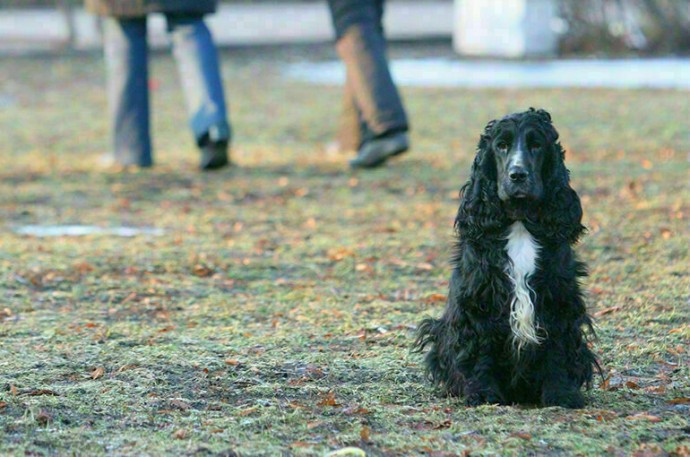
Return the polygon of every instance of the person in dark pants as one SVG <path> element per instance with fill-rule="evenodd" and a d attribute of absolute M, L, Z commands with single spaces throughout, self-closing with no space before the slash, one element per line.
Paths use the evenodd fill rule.
<path fill-rule="evenodd" d="M 189 122 L 197 145 L 201 152 L 200 169 L 207 170 L 220 168 L 228 164 L 228 147 L 231 140 L 231 132 L 220 73 L 217 51 L 209 30 L 203 20 L 203 15 L 215 11 L 217 0 L 86 0 L 86 7 L 92 12 L 105 16 L 104 27 L 104 43 L 107 74 L 107 84 L 114 143 L 114 162 L 118 165 L 148 167 L 153 164 L 150 130 L 150 111 L 148 81 L 147 13 L 160 12 L 165 14 L 179 75 L 185 96 L 190 117 Z"/>
<path fill-rule="evenodd" d="M 391 76 L 386 56 L 386 45 L 382 23 L 384 0 L 328 0 L 336 35 L 336 50 L 346 67 L 347 77 L 345 96 L 351 95 L 358 117 L 360 126 L 357 157 L 349 162 L 352 168 L 373 168 L 382 165 L 390 158 L 408 150 L 409 146 L 408 132 L 409 128 L 406 114 L 400 96 Z"/>

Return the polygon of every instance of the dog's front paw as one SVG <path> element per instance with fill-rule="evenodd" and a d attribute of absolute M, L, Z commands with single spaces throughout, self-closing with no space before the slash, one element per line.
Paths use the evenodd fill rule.
<path fill-rule="evenodd" d="M 465 398 L 465 405 L 472 407 L 477 406 L 485 404 L 505 404 L 505 400 L 501 394 L 493 389 L 487 388 L 477 391 L 468 393 Z"/>
<path fill-rule="evenodd" d="M 585 407 L 585 401 L 583 396 L 579 389 L 575 388 L 567 388 L 569 389 L 544 390 L 542 394 L 542 404 L 545 406 L 558 406 L 566 408 L 577 409 Z"/>

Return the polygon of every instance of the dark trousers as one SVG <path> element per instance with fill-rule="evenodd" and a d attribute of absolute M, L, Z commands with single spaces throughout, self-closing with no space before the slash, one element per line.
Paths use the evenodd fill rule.
<path fill-rule="evenodd" d="M 150 132 L 150 110 L 148 78 L 147 20 L 143 17 L 130 19 L 107 18 L 104 25 L 105 53 L 106 59 L 111 126 L 113 134 L 115 162 L 124 165 L 150 166 L 153 162 Z M 173 51 L 189 114 L 189 123 L 197 143 L 203 141 L 210 129 L 216 129 L 230 136 L 227 113 L 216 47 L 202 17 L 198 15 L 166 15 L 167 25 L 171 38 Z"/>
<path fill-rule="evenodd" d="M 336 33 L 336 50 L 346 66 L 347 79 L 345 94 L 347 106 L 347 98 L 351 97 L 360 122 L 360 144 L 374 138 L 385 136 L 392 133 L 408 130 L 408 120 L 400 96 L 391 76 L 386 55 L 386 46 L 382 23 L 384 0 L 328 0 Z"/>

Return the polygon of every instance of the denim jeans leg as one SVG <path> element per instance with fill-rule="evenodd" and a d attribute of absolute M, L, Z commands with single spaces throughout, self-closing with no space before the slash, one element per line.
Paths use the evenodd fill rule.
<path fill-rule="evenodd" d="M 230 140 L 231 135 L 226 106 L 217 50 L 210 32 L 200 15 L 166 15 L 167 22 L 173 45 L 173 51 L 186 100 L 190 118 L 190 126 L 198 145 L 202 145 L 208 138 L 210 132 L 214 139 Z"/>
<path fill-rule="evenodd" d="M 126 19 L 107 18 L 104 24 L 104 46 L 111 128 L 113 136 L 115 163 L 122 165 L 136 165 L 144 167 L 152 165 L 152 151 L 150 133 L 150 113 L 148 83 L 148 54 L 146 38 L 146 18 Z"/>

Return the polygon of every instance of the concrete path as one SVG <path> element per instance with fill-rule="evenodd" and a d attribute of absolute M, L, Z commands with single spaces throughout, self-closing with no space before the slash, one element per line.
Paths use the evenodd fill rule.
<path fill-rule="evenodd" d="M 273 4 L 222 4 L 217 14 L 208 17 L 208 22 L 218 43 L 222 45 L 244 45 L 290 43 L 325 42 L 333 39 L 333 32 L 329 13 L 325 1 L 317 3 L 293 3 L 284 1 Z M 30 50 L 49 50 L 67 47 L 70 43 L 69 30 L 66 17 L 55 9 L 22 10 L 14 9 L 0 9 L 0 52 L 20 52 Z M 447 0 L 420 3 L 411 0 L 391 2 L 387 5 L 385 25 L 389 39 L 406 39 L 448 37 L 452 35 L 453 13 L 453 3 Z M 95 49 L 101 45 L 98 19 L 81 9 L 76 9 L 72 18 L 75 30 L 74 45 L 77 49 Z M 152 15 L 149 25 L 149 39 L 154 47 L 166 46 L 168 42 L 165 30 L 165 21 L 161 15 Z"/>
<path fill-rule="evenodd" d="M 690 58 L 594 60 L 565 59 L 534 62 L 516 61 L 481 61 L 427 58 L 394 60 L 391 64 L 392 72 L 397 83 L 410 86 L 429 87 L 506 88 L 573 87 L 592 88 L 641 88 L 690 90 Z M 340 61 L 326 62 L 309 62 L 290 64 L 285 68 L 285 76 L 297 80 L 319 84 L 343 84 L 345 77 L 344 69 Z"/>

